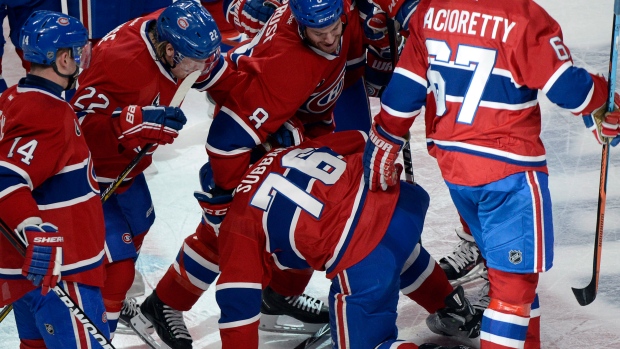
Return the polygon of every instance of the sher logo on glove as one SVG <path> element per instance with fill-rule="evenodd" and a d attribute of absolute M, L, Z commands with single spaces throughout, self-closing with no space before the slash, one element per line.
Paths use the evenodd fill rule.
<path fill-rule="evenodd" d="M 56 243 L 60 243 L 64 242 L 64 241 L 63 237 L 36 237 L 33 239 L 33 243 L 38 244 L 36 243 L 51 244 Z"/>

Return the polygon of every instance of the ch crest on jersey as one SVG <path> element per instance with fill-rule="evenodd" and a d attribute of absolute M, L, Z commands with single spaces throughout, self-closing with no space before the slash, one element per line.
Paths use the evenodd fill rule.
<path fill-rule="evenodd" d="M 522 261 L 522 252 L 519 250 L 510 250 L 509 255 L 509 261 L 514 264 L 520 264 Z"/>
<path fill-rule="evenodd" d="M 302 110 L 311 114 L 320 114 L 325 112 L 334 105 L 343 90 L 345 69 L 343 68 L 338 77 L 330 84 L 326 87 L 312 94 L 305 104 Z"/>

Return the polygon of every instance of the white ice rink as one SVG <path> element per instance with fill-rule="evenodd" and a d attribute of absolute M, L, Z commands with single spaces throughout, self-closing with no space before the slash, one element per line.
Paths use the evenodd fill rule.
<path fill-rule="evenodd" d="M 542 315 L 542 331 L 543 349 L 603 348 L 618 349 L 620 345 L 620 148 L 612 148 L 608 180 L 607 205 L 600 284 L 597 299 L 590 306 L 580 307 L 569 288 L 586 286 L 591 278 L 601 152 L 600 147 L 585 129 L 581 119 L 553 105 L 542 96 L 541 105 L 543 112 L 543 140 L 547 149 L 555 228 L 555 265 L 551 271 L 542 275 L 539 290 Z M 154 157 L 154 165 L 147 170 L 157 218 L 146 240 L 137 266 L 146 279 L 148 295 L 174 259 L 183 239 L 194 231 L 200 218 L 200 210 L 192 194 L 199 186 L 197 172 L 207 158 L 204 146 L 210 123 L 207 113 L 208 106 L 202 94 L 191 90 L 182 107 L 189 120 L 175 144 L 159 148 Z M 607 75 L 614 0 L 537 0 L 562 26 L 566 44 L 571 50 L 576 65 Z M 436 259 L 451 251 L 457 240 L 453 229 L 458 226 L 458 218 L 435 162 L 426 152 L 422 120 L 417 120 L 412 129 L 413 162 L 416 179 L 432 196 L 423 237 L 424 245 Z M 219 312 L 212 287 L 185 317 L 194 341 L 194 348 L 220 348 L 217 323 Z M 401 338 L 420 343 L 432 341 L 444 344 L 459 344 L 452 340 L 435 336 L 424 323 L 427 313 L 408 299 L 401 298 L 398 323 Z M 261 348 L 291 348 L 304 339 L 302 335 L 265 334 L 261 334 Z M 24 73 L 7 38 L 4 60 L 4 77 L 11 86 Z M 9 316 L 0 326 L 0 348 L 15 348 L 19 346 L 13 318 Z M 306 292 L 326 300 L 329 284 L 323 273 L 316 272 Z M 136 336 L 118 335 L 112 343 L 118 348 L 147 348 Z M 467 287 L 468 293 L 474 294 L 481 283 Z"/>

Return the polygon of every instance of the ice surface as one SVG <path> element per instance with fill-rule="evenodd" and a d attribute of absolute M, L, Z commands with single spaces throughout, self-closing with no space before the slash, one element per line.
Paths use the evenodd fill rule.
<path fill-rule="evenodd" d="M 620 348 L 620 150 L 612 147 L 608 181 L 604 244 L 599 293 L 594 303 L 586 307 L 579 306 L 569 288 L 587 286 L 591 278 L 601 151 L 579 118 L 553 105 L 542 96 L 543 124 L 543 140 L 547 148 L 555 227 L 555 265 L 551 271 L 542 275 L 539 290 L 541 304 L 543 348 L 553 349 L 594 348 Z M 193 233 L 200 218 L 200 210 L 191 192 L 199 188 L 197 172 L 207 158 L 204 145 L 210 123 L 208 116 L 209 108 L 202 94 L 191 90 L 182 107 L 190 120 L 175 144 L 159 148 L 154 157 L 154 165 L 147 170 L 148 182 L 152 192 L 157 219 L 146 240 L 137 266 L 144 274 L 148 295 L 174 259 L 185 236 Z M 571 50 L 576 64 L 607 76 L 613 9 L 613 0 L 538 0 L 540 4 L 562 25 L 565 41 Z M 422 121 L 418 120 L 413 126 L 411 143 L 416 180 L 430 193 L 432 199 L 423 236 L 425 246 L 436 259 L 451 251 L 457 240 L 454 229 L 460 223 L 434 160 L 426 152 Z M 220 348 L 217 319 L 219 312 L 212 287 L 185 316 L 196 348 Z M 438 337 L 429 331 L 424 323 L 427 313 L 408 299 L 400 298 L 398 323 L 401 338 L 421 343 L 429 341 L 451 344 L 453 340 Z M 305 336 L 261 333 L 261 348 L 291 348 L 303 340 Z M 8 41 L 4 59 L 4 76 L 11 85 L 24 73 Z M 0 326 L 1 348 L 18 348 L 14 319 L 10 315 Z M 329 284 L 323 273 L 315 273 L 306 292 L 326 300 Z M 136 336 L 118 335 L 112 343 L 118 348 L 147 348 Z M 475 294 L 481 283 L 467 287 L 468 294 Z"/>

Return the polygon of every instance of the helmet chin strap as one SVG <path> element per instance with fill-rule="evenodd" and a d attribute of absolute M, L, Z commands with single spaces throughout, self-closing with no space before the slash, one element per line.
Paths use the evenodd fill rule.
<path fill-rule="evenodd" d="M 60 76 L 68 79 L 68 84 L 66 88 L 63 89 L 66 90 L 70 90 L 74 88 L 77 80 L 77 78 L 79 75 L 79 66 L 76 65 L 76 67 L 75 71 L 71 74 L 64 74 L 60 72 L 59 71 L 57 67 L 56 62 L 54 62 L 51 64 L 55 73 Z"/>

